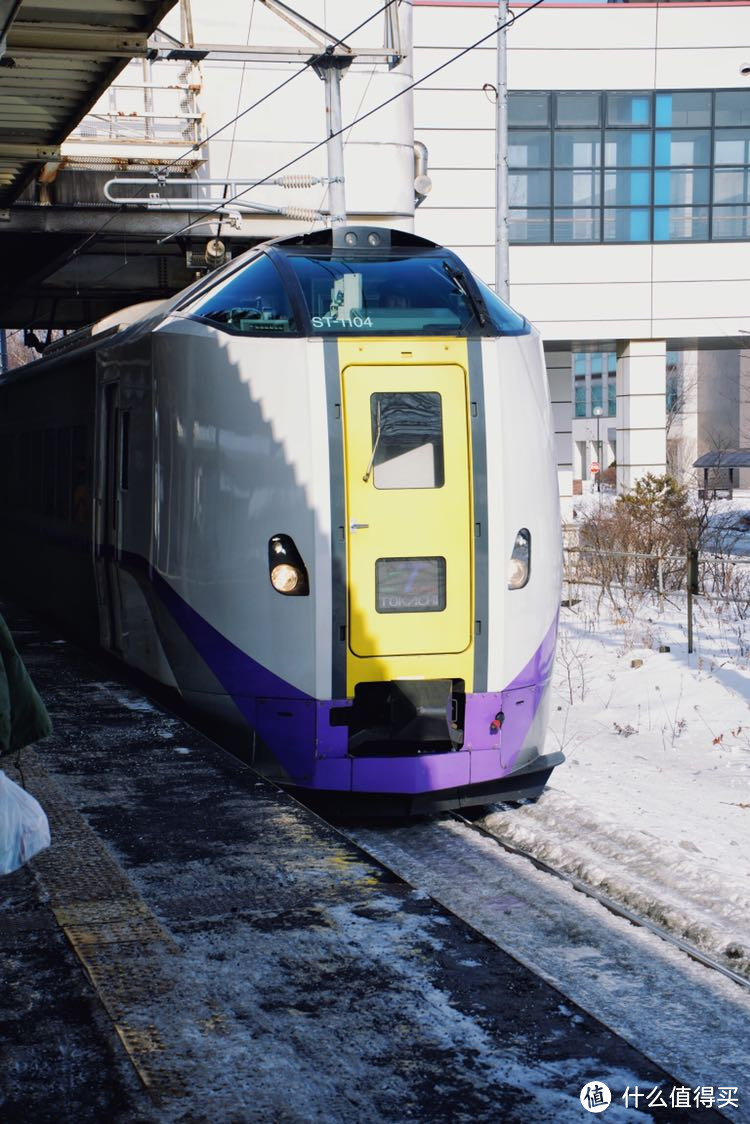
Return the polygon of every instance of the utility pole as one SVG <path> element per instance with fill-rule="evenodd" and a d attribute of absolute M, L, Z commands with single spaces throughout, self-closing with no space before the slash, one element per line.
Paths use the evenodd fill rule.
<path fill-rule="evenodd" d="M 496 46 L 497 78 L 496 119 L 496 197 L 495 201 L 496 219 L 495 289 L 498 296 L 504 301 L 509 302 L 509 242 L 508 219 L 508 100 L 507 77 L 507 45 L 505 25 L 508 20 L 508 0 L 499 0 L 497 20 L 499 29 Z"/>
<path fill-rule="evenodd" d="M 353 58 L 327 53 L 318 57 L 312 64 L 315 72 L 325 83 L 326 122 L 328 139 L 327 143 L 330 219 L 332 228 L 346 225 L 347 220 L 346 211 L 344 163 L 344 146 L 340 83 L 342 75 L 351 64 Z"/>
<path fill-rule="evenodd" d="M 325 85 L 328 172 L 330 220 L 333 228 L 344 226 L 347 221 L 345 192 L 343 123 L 342 119 L 340 82 L 349 67 L 355 60 L 363 62 L 371 55 L 376 63 L 386 63 L 390 69 L 399 63 L 404 56 L 401 50 L 397 6 L 393 4 L 385 10 L 385 45 L 382 49 L 353 51 L 347 44 L 318 26 L 281 0 L 260 0 L 264 5 L 316 45 L 317 52 L 309 61 L 315 72 Z"/>

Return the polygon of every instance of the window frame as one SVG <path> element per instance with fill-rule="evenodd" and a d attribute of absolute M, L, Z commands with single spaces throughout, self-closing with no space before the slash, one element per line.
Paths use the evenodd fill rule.
<path fill-rule="evenodd" d="M 721 219 L 730 209 L 736 212 L 750 204 L 720 204 L 714 202 L 715 173 L 725 170 L 739 171 L 750 177 L 750 150 L 746 162 L 719 164 L 716 158 L 716 141 L 735 133 L 745 135 L 750 129 L 748 120 L 730 124 L 717 124 L 717 103 L 724 94 L 750 95 L 746 89 L 733 87 L 712 89 L 648 90 L 618 90 L 512 91 L 509 97 L 546 96 L 548 110 L 549 164 L 534 171 L 546 170 L 549 177 L 549 205 L 529 204 L 509 207 L 509 222 L 514 233 L 510 242 L 515 245 L 585 245 L 590 244 L 627 245 L 747 241 L 741 233 L 726 237 L 720 234 Z M 561 225 L 575 221 L 576 204 L 559 202 L 555 195 L 556 173 L 587 173 L 599 181 L 599 202 L 579 206 L 582 212 L 599 211 L 590 238 L 569 238 L 560 236 Z M 691 124 L 666 125 L 657 122 L 658 96 L 692 95 L 708 96 L 710 123 L 705 125 Z M 707 160 L 695 163 L 655 165 L 657 139 L 667 133 L 679 141 L 679 135 L 705 133 L 708 141 Z M 649 133 L 650 163 L 646 165 L 607 164 L 607 135 L 613 132 Z M 557 164 L 558 134 L 576 132 L 599 133 L 599 164 L 578 166 Z M 649 178 L 649 202 L 636 204 L 606 203 L 605 177 L 634 171 L 645 171 Z M 665 176 L 673 172 L 696 175 L 702 188 L 708 179 L 707 191 L 699 191 L 700 201 L 687 203 L 656 203 L 657 174 L 663 189 Z M 559 124 L 558 98 L 599 96 L 600 126 Z M 647 211 L 647 235 L 642 239 L 607 238 L 608 223 L 605 211 Z M 649 124 L 610 122 L 608 97 L 644 97 L 648 99 Z M 688 236 L 656 238 L 657 216 L 675 209 L 698 208 Z M 511 162 L 508 167 L 511 174 L 528 171 L 528 167 Z M 528 127 L 511 126 L 509 130 L 510 148 L 514 133 L 528 131 Z M 704 208 L 708 209 L 708 220 L 704 230 L 700 229 Z M 610 191 L 617 191 L 617 182 L 609 179 Z M 738 216 L 738 229 L 750 220 Z M 528 238 L 529 229 L 543 237 Z M 545 131 L 543 126 L 535 126 L 534 132 Z M 539 215 L 540 225 L 535 225 L 535 215 Z M 517 231 L 526 235 L 519 239 Z"/>

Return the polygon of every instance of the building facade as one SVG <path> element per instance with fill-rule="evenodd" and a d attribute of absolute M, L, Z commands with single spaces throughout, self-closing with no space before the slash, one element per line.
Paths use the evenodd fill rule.
<path fill-rule="evenodd" d="M 511 301 L 539 326 L 545 340 L 556 420 L 561 496 L 567 497 L 589 483 L 591 463 L 601 459 L 603 469 L 616 460 L 618 488 L 627 489 L 646 471 L 689 474 L 694 456 L 710 447 L 737 447 L 750 441 L 746 355 L 742 338 L 750 323 L 750 4 L 732 0 L 726 3 L 546 5 L 540 8 L 514 7 L 515 22 L 508 32 L 509 117 L 508 142 Z M 427 145 L 433 190 L 416 214 L 416 230 L 438 240 L 450 231 L 453 245 L 486 280 L 494 278 L 495 46 L 492 40 L 430 80 L 415 92 L 415 137 Z M 498 12 L 495 3 L 414 0 L 414 71 L 418 76 L 456 53 L 454 44 L 474 41 L 490 30 Z"/>
<path fill-rule="evenodd" d="M 592 465 L 616 466 L 617 487 L 627 490 L 643 472 L 671 470 L 687 480 L 699 453 L 750 445 L 750 354 L 742 347 L 750 326 L 750 0 L 672 3 L 546 3 L 514 6 L 507 35 L 509 88 L 508 166 L 511 302 L 538 326 L 544 338 L 555 418 L 561 497 L 592 486 Z M 180 288 L 207 266 L 205 250 L 217 238 L 231 255 L 267 238 L 327 225 L 332 211 L 325 137 L 330 127 L 324 84 L 307 61 L 340 36 L 354 52 L 340 83 L 346 208 L 349 219 L 403 227 L 453 247 L 489 285 L 495 273 L 496 0 L 402 0 L 393 14 L 370 0 L 335 5 L 322 0 L 299 0 L 296 9 L 313 24 L 307 27 L 258 2 L 180 0 L 154 40 L 157 58 L 135 60 L 87 117 L 0 224 L 2 246 L 50 245 L 46 270 L 39 269 L 35 248 L 28 284 L 7 286 L 8 323 L 76 327 L 137 299 L 154 299 Z M 170 43 L 194 49 L 171 60 Z"/>

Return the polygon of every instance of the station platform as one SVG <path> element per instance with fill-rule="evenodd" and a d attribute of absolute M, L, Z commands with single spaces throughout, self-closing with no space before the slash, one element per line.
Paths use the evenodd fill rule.
<path fill-rule="evenodd" d="M 589 1118 L 579 1098 L 583 1084 L 596 1079 L 619 1091 L 680 1083 L 479 934 L 385 869 L 336 830 L 180 719 L 149 701 L 106 663 L 78 649 L 6 603 L 1 609 L 53 719 L 55 733 L 20 756 L 23 778 L 49 814 L 53 845 L 24 868 L 0 880 L 0 1121 L 9 1122 L 296 1121 L 565 1122 Z M 672 1108 L 626 1109 L 613 1101 L 607 1118 L 673 1120 Z M 718 1111 L 685 1108 L 677 1114 L 680 1121 L 723 1119 Z M 6 757 L 1 765 L 14 780 L 20 775 Z"/>

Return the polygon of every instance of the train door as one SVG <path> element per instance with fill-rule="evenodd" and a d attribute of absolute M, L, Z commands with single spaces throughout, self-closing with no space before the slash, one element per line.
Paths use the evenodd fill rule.
<path fill-rule="evenodd" d="M 455 363 L 431 365 L 383 366 L 349 365 L 343 371 L 349 594 L 349 648 L 355 657 L 390 657 L 464 652 L 472 643 L 472 515 L 466 370 Z"/>
<path fill-rule="evenodd" d="M 121 551 L 122 511 L 122 488 L 128 484 L 123 474 L 126 470 L 129 414 L 120 408 L 120 388 L 117 382 L 108 382 L 103 386 L 102 413 L 100 420 L 100 452 L 99 461 L 100 477 L 97 483 L 97 494 L 99 503 L 98 572 L 101 641 L 104 646 L 119 654 L 123 652 L 123 618 L 119 572 L 119 563 Z"/>

